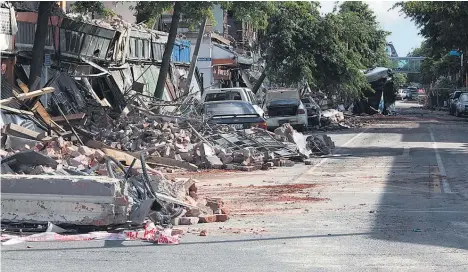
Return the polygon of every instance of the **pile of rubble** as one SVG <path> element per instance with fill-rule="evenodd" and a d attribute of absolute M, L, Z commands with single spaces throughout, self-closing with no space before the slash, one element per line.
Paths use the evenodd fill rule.
<path fill-rule="evenodd" d="M 55 129 L 43 130 L 38 122 L 16 124 L 12 122 L 3 126 L 1 147 L 2 197 L 2 225 L 11 227 L 20 224 L 43 224 L 49 222 L 60 225 L 72 225 L 78 228 L 90 227 L 97 228 L 113 226 L 141 226 L 148 218 L 156 224 L 163 226 L 218 222 L 224 222 L 229 218 L 221 199 L 204 199 L 199 197 L 195 180 L 178 178 L 170 179 L 164 174 L 178 168 L 195 172 L 202 168 L 234 169 L 247 171 L 275 166 L 293 166 L 295 161 L 303 161 L 312 156 L 328 154 L 335 147 L 327 135 L 304 135 L 296 131 L 287 123 L 273 133 L 259 128 L 237 130 L 221 125 L 212 125 L 204 120 L 203 116 L 193 116 L 177 114 L 169 115 L 158 114 L 133 107 L 123 115 L 113 119 L 106 115 L 101 118 L 87 120 L 85 116 L 62 116 L 62 127 L 55 122 Z M 76 125 L 72 119 L 80 119 Z M 18 195 L 27 195 L 26 199 Z"/>

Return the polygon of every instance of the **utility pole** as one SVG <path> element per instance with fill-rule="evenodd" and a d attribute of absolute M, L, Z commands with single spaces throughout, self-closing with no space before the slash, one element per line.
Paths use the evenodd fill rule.
<path fill-rule="evenodd" d="M 159 75 L 156 87 L 153 97 L 161 99 L 164 93 L 164 88 L 166 81 L 170 63 L 173 47 L 176 39 L 178 26 L 179 24 L 182 11 L 182 5 L 180 1 L 176 1 L 174 5 L 174 10 L 172 16 L 171 25 L 167 42 L 165 48 L 162 61 Z"/>
<path fill-rule="evenodd" d="M 44 1 L 39 4 L 38 18 L 37 21 L 33 47 L 32 50 L 32 56 L 30 68 L 30 75 L 28 85 L 29 88 L 31 88 L 34 82 L 37 77 L 41 78 L 43 63 L 44 65 L 44 51 L 46 40 L 47 33 L 48 29 L 48 23 L 50 11 L 52 6 L 55 2 L 48 2 Z"/>
<path fill-rule="evenodd" d="M 186 81 L 187 81 L 186 84 L 185 88 L 184 93 L 188 93 L 190 88 L 191 83 L 195 69 L 197 63 L 198 55 L 200 47 L 204 34 L 206 25 L 208 19 L 206 16 L 201 24 L 199 31 L 195 48 L 193 54 L 189 70 Z"/>

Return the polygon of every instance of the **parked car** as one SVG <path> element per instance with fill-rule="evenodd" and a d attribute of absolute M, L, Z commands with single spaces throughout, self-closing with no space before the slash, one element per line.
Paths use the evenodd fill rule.
<path fill-rule="evenodd" d="M 468 114 L 468 92 L 463 92 L 463 94 L 462 92 L 457 100 L 456 99 L 455 106 L 455 114 L 458 118 L 459 117 L 462 115 Z"/>
<path fill-rule="evenodd" d="M 268 129 L 274 129 L 286 123 L 288 123 L 299 131 L 303 131 L 308 125 L 308 117 L 306 108 L 300 98 L 299 91 L 291 89 L 282 89 L 278 90 L 270 91 L 266 93 L 265 100 L 263 107 L 265 114 Z"/>
<path fill-rule="evenodd" d="M 413 100 L 418 98 L 418 89 L 414 87 L 409 87 L 408 90 L 407 95 L 407 99 Z"/>
<path fill-rule="evenodd" d="M 322 112 L 320 106 L 316 103 L 314 99 L 310 97 L 302 97 L 301 100 L 305 107 L 307 112 L 308 120 L 308 125 L 320 125 L 320 121 L 322 116 Z"/>
<path fill-rule="evenodd" d="M 246 129 L 256 127 L 267 129 L 266 121 L 263 117 L 258 114 L 252 104 L 248 102 L 242 101 L 220 101 L 206 102 L 202 104 L 202 110 L 203 114 L 209 118 L 209 123 L 214 124 L 224 124 L 229 126 L 235 129 Z"/>
<path fill-rule="evenodd" d="M 410 90 L 408 89 L 399 89 L 398 93 L 397 94 L 397 98 L 402 99 L 400 100 L 410 99 L 412 98 L 412 94 Z"/>
<path fill-rule="evenodd" d="M 223 101 L 228 100 L 236 100 L 248 102 L 253 106 L 258 114 L 262 117 L 264 117 L 264 112 L 261 106 L 259 105 L 255 95 L 250 89 L 238 87 L 239 88 L 233 88 L 213 89 L 205 90 L 201 98 L 201 102 Z"/>
<path fill-rule="evenodd" d="M 459 98 L 462 93 L 462 91 L 456 91 L 452 93 L 449 99 L 449 114 L 451 115 L 455 115 L 456 109 L 456 102 L 457 102 Z"/>

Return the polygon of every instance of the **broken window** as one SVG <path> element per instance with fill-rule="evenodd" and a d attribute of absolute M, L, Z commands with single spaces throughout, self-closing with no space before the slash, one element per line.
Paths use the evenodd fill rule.
<path fill-rule="evenodd" d="M 74 54 L 79 54 L 84 34 L 79 32 L 64 29 L 60 29 L 60 47 L 62 51 L 62 52 Z"/>

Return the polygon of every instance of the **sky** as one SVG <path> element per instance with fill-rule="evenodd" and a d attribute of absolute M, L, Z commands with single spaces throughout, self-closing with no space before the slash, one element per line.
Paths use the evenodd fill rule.
<path fill-rule="evenodd" d="M 415 24 L 409 19 L 402 15 L 398 9 L 388 11 L 397 1 L 365 1 L 374 12 L 383 29 L 392 33 L 387 38 L 387 42 L 392 42 L 399 56 L 402 57 L 406 56 L 414 48 L 419 47 L 424 38 L 419 35 L 419 31 Z M 325 14 L 326 13 L 332 12 L 335 2 L 336 1 L 320 1 L 321 8 L 321 12 Z"/>

